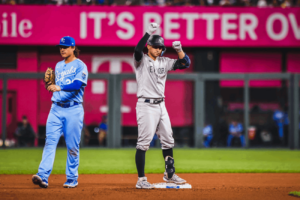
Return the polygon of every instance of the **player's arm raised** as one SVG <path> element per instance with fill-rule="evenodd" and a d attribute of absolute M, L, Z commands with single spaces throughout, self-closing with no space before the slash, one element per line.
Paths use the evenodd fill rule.
<path fill-rule="evenodd" d="M 151 23 L 150 25 L 149 23 L 148 29 L 145 34 L 142 38 L 138 43 L 136 47 L 135 48 L 134 54 L 134 58 L 137 63 L 137 64 L 134 66 L 139 67 L 139 65 L 143 56 L 143 50 L 150 36 L 156 31 L 159 26 L 157 23 Z"/>
<path fill-rule="evenodd" d="M 186 53 L 184 53 L 183 49 L 182 51 L 182 46 L 180 41 L 174 41 L 172 44 L 173 49 L 177 52 L 179 58 L 175 64 L 174 67 L 175 71 L 177 69 L 185 69 L 189 67 L 191 62 L 190 59 Z"/>

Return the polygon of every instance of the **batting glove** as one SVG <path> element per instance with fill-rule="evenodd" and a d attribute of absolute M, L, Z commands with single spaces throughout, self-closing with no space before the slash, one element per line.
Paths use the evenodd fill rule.
<path fill-rule="evenodd" d="M 149 23 L 148 30 L 146 32 L 150 35 L 151 35 L 158 29 L 159 25 L 156 23 L 151 23 L 150 25 Z"/>
<path fill-rule="evenodd" d="M 182 46 L 180 41 L 174 41 L 172 44 L 173 49 L 175 49 L 177 53 L 181 52 L 182 50 Z"/>

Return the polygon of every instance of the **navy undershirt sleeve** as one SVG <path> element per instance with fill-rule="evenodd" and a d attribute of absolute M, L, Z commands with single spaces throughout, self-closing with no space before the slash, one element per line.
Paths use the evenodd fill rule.
<path fill-rule="evenodd" d="M 81 87 L 83 83 L 81 81 L 77 80 L 76 80 L 70 84 L 66 85 L 62 85 L 61 88 L 61 90 L 66 91 L 70 91 L 79 90 Z"/>
<path fill-rule="evenodd" d="M 134 55 L 134 57 L 136 61 L 140 61 L 143 55 L 143 50 L 147 42 L 150 37 L 150 34 L 146 33 L 145 34 L 141 40 L 139 42 L 135 48 Z"/>

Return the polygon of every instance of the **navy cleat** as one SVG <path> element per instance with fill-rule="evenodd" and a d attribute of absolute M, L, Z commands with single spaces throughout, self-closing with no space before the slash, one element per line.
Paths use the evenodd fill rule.
<path fill-rule="evenodd" d="M 48 186 L 48 182 L 44 180 L 43 181 L 41 177 L 37 175 L 33 175 L 32 178 L 32 182 L 36 185 L 38 185 L 42 188 L 47 188 Z"/>
<path fill-rule="evenodd" d="M 77 180 L 70 180 L 70 179 L 66 181 L 63 186 L 65 188 L 74 188 L 78 186 L 78 184 Z"/>

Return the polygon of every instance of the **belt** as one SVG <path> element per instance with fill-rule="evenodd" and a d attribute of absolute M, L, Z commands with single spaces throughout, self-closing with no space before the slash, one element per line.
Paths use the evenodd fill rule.
<path fill-rule="evenodd" d="M 83 103 L 74 101 L 68 102 L 56 102 L 52 101 L 53 103 L 54 104 L 55 104 L 63 108 L 68 108 L 73 106 L 76 105 L 82 104 Z"/>
<path fill-rule="evenodd" d="M 162 99 L 145 99 L 145 101 L 143 102 L 153 104 L 158 104 L 164 101 L 163 97 Z"/>

